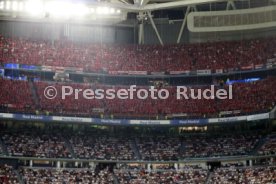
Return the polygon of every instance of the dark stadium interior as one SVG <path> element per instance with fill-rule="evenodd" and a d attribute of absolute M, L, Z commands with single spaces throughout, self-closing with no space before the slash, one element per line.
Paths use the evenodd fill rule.
<path fill-rule="evenodd" d="M 0 0 L 0 184 L 272 184 L 276 182 L 276 0 L 79 0 L 70 1 L 48 0 Z"/>

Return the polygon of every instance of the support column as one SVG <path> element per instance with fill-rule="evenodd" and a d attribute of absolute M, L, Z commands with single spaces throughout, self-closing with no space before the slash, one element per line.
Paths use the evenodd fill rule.
<path fill-rule="evenodd" d="M 63 168 L 66 168 L 66 162 L 63 162 Z"/>
<path fill-rule="evenodd" d="M 252 160 L 249 160 L 249 166 L 252 166 Z"/>
<path fill-rule="evenodd" d="M 33 160 L 30 160 L 29 162 L 29 166 L 32 167 L 33 167 Z"/>
<path fill-rule="evenodd" d="M 89 162 L 89 164 L 90 168 L 94 169 L 95 167 L 95 163 L 93 162 Z"/>
<path fill-rule="evenodd" d="M 160 36 L 156 26 L 152 18 L 152 15 L 150 11 L 147 12 L 147 13 L 150 20 L 152 26 L 156 34 L 159 41 L 162 46 L 164 45 L 162 40 Z"/>
<path fill-rule="evenodd" d="M 174 163 L 174 167 L 176 171 L 177 169 L 178 171 L 179 167 L 178 163 Z"/>
<path fill-rule="evenodd" d="M 61 165 L 61 162 L 59 161 L 57 161 L 56 166 L 57 169 L 60 169 Z"/>
<path fill-rule="evenodd" d="M 139 35 L 138 42 L 140 44 L 144 44 L 144 24 L 142 20 L 139 24 L 139 33 L 138 37 Z"/>
<path fill-rule="evenodd" d="M 181 26 L 177 41 L 177 43 L 181 43 L 180 42 L 183 32 L 185 26 L 187 21 L 187 17 L 190 11 L 191 7 L 189 5 L 186 10 L 184 18 Z"/>
<path fill-rule="evenodd" d="M 151 172 L 151 164 L 149 164 L 151 163 L 147 164 L 147 171 L 150 172 Z"/>
<path fill-rule="evenodd" d="M 230 10 L 231 6 L 233 10 L 237 10 L 236 9 L 235 3 L 231 0 L 232 1 L 228 1 L 227 4 L 226 10 Z"/>

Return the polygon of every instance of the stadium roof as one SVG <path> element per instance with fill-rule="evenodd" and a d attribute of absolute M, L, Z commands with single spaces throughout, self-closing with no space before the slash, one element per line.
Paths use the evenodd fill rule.
<path fill-rule="evenodd" d="M 233 3 L 237 4 L 237 8 L 247 8 L 265 6 L 269 5 L 274 4 L 276 3 L 275 0 L 111 0 L 109 1 L 101 1 L 101 3 L 126 10 L 132 12 L 146 11 L 150 11 L 166 9 L 171 9 L 183 7 L 193 5 L 208 5 L 212 3 L 221 3 L 227 5 L 227 3 Z"/>

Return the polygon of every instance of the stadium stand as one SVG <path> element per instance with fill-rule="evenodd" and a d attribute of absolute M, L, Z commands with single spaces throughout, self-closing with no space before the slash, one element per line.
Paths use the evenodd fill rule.
<path fill-rule="evenodd" d="M 252 150 L 254 149 L 261 137 L 262 136 L 254 135 L 225 135 L 227 136 L 222 136 L 214 138 L 215 137 L 201 136 L 189 138 L 183 138 L 183 156 L 186 157 L 201 157 L 220 156 L 224 156 L 245 155 L 249 155 Z"/>
<path fill-rule="evenodd" d="M 233 167 L 227 168 L 220 168 L 215 170 L 214 173 L 211 178 L 210 183 L 215 184 L 226 183 L 224 184 L 241 183 L 264 183 L 271 184 L 276 182 L 276 179 L 275 166 L 269 166 L 267 167 L 258 167 L 238 168 Z"/>
<path fill-rule="evenodd" d="M 95 134 L 91 136 L 83 135 L 75 136 L 70 138 L 70 142 L 72 145 L 75 153 L 78 158 L 88 159 L 107 160 L 131 160 L 135 159 L 134 151 L 131 148 L 130 138 L 122 137 L 118 137 L 96 134 Z"/>
<path fill-rule="evenodd" d="M 13 133 L 4 133 L 4 135 L 2 135 L 2 139 L 3 139 L 7 147 L 7 149 L 10 155 L 17 156 L 33 157 L 48 158 L 67 158 L 71 157 L 69 150 L 65 147 L 65 143 L 64 142 L 60 136 L 51 134 L 51 135 L 44 134 L 42 135 L 34 133 L 27 133 L 23 134 Z"/>
<path fill-rule="evenodd" d="M 270 135 L 272 136 L 268 136 L 266 141 L 259 150 L 258 153 L 262 155 L 275 154 L 276 148 L 276 135 Z"/>
<path fill-rule="evenodd" d="M 88 44 L 78 44 L 67 41 L 56 41 L 52 43 L 49 41 L 37 41 L 25 40 L 21 38 L 8 38 L 1 36 L 0 47 L 2 51 L 0 55 L 0 62 L 5 63 L 15 63 L 35 65 L 59 66 L 83 68 L 87 71 L 97 72 L 106 71 L 137 71 L 160 72 L 212 69 L 210 70 L 223 69 L 230 69 L 239 70 L 243 67 L 249 67 L 254 65 L 265 64 L 267 60 L 272 58 L 275 53 L 276 38 L 236 41 L 209 43 L 183 45 L 151 46 L 122 45 Z"/>
<path fill-rule="evenodd" d="M 119 182 L 123 184 L 138 184 L 142 183 L 147 184 L 156 184 L 177 183 L 193 183 L 204 184 L 206 180 L 207 176 L 207 170 L 199 169 L 188 169 L 184 171 L 167 170 L 169 171 L 155 172 L 157 171 L 150 172 L 143 170 L 131 170 L 133 171 L 125 170 L 115 170 L 115 175 L 119 178 Z"/>
<path fill-rule="evenodd" d="M 29 132 L 22 133 L 22 134 L 2 132 L 1 136 L 10 156 L 16 156 L 46 158 L 72 158 L 72 154 L 69 149 L 72 148 L 73 153 L 77 158 L 84 159 L 109 160 L 139 160 L 138 156 L 141 155 L 141 160 L 151 161 L 149 160 L 166 161 L 176 161 L 185 158 L 199 158 L 225 156 L 234 156 L 251 155 L 253 151 L 261 140 L 265 137 L 257 134 L 227 135 L 208 136 L 206 135 L 196 136 L 179 136 L 175 137 L 165 136 L 144 136 L 142 137 L 137 135 L 132 137 L 112 136 L 103 132 L 82 134 L 80 135 L 69 135 L 73 133 L 60 134 L 58 135 L 55 133 L 50 134 L 30 129 Z M 268 139 L 258 151 L 262 153 L 266 150 L 265 154 L 273 154 L 275 149 L 275 144 L 273 143 L 273 139 Z M 138 155 L 134 152 L 138 150 Z M 65 144 L 67 141 L 69 145 Z"/>
<path fill-rule="evenodd" d="M 113 183 L 113 178 L 111 174 L 108 170 L 109 169 L 102 170 L 97 173 L 93 170 L 89 169 L 63 169 L 43 168 L 21 168 L 19 171 L 23 177 L 23 180 L 25 184 L 36 183 L 40 184 L 45 183 L 54 184 L 75 183 L 91 183 L 108 184 Z"/>
<path fill-rule="evenodd" d="M 164 137 L 144 137 L 138 138 L 136 139 L 138 148 L 142 156 L 143 161 L 144 160 L 177 160 L 180 153 L 181 141 L 177 138 L 173 138 L 167 139 L 167 137 L 162 136 Z"/>
<path fill-rule="evenodd" d="M 28 82 L 24 81 L 20 81 L 4 79 L 0 78 L 1 93 L 0 94 L 0 109 L 8 109 L 12 111 L 24 112 L 29 113 L 27 112 L 32 112 L 35 108 L 34 103 L 32 99 L 32 96 L 31 91 L 28 85 Z"/>
<path fill-rule="evenodd" d="M 72 95 L 63 100 L 60 93 L 54 101 L 45 98 L 43 91 L 47 86 L 52 85 L 59 91 L 61 91 L 62 83 L 56 83 L 56 84 L 44 82 L 36 82 L 37 92 L 39 96 L 41 109 L 54 113 L 61 114 L 70 114 L 82 116 L 94 114 L 93 108 L 102 108 L 106 114 L 111 114 L 119 116 L 148 116 L 165 115 L 175 113 L 186 113 L 191 117 L 217 117 L 220 111 L 240 110 L 240 114 L 249 114 L 253 113 L 266 112 L 272 109 L 276 103 L 276 98 L 274 94 L 276 86 L 276 81 L 275 77 L 270 77 L 260 81 L 250 83 L 242 84 L 237 83 L 233 85 L 233 99 L 219 100 L 191 99 L 185 100 L 185 104 L 182 100 L 178 100 L 176 96 L 176 87 L 165 87 L 171 94 L 167 100 L 156 100 L 150 99 L 146 100 L 130 99 L 126 100 L 114 99 L 110 100 L 106 99 L 98 100 L 93 99 L 91 100 L 85 100 L 81 95 L 77 101 Z M 107 89 L 111 87 L 102 85 L 98 86 L 87 84 L 77 84 L 71 83 L 72 87 L 78 89 L 95 89 L 98 87 L 102 89 Z M 130 86 L 117 86 L 112 88 L 117 89 L 126 89 Z M 195 87 L 193 88 L 205 89 L 205 87 Z M 140 87 L 146 89 L 147 87 Z"/>
<path fill-rule="evenodd" d="M 2 167 L 0 164 L 0 183 L 5 184 L 19 184 L 18 178 L 17 177 L 13 171 L 12 167 L 7 165 L 3 165 Z"/>
<path fill-rule="evenodd" d="M 275 132 L 276 98 L 276 0 L 229 0 L 225 1 L 217 0 L 102 0 L 61 2 L 57 0 L 0 0 L 0 184 L 276 184 L 276 136 Z M 112 89 L 116 92 L 120 89 L 129 89 L 131 85 L 137 85 L 132 99 L 107 99 L 85 99 L 83 95 L 72 95 L 62 98 L 62 86 L 68 86 L 80 92 L 88 89 Z M 191 91 L 210 89 L 213 84 L 216 89 L 229 89 L 229 83 L 233 82 L 233 99 L 220 99 L 215 95 L 215 99 L 177 99 L 177 85 L 186 86 L 189 98 Z M 165 89 L 170 93 L 167 99 L 138 99 L 137 91 L 141 89 L 148 91 L 151 84 L 157 89 Z M 50 86 L 56 89 L 58 95 L 52 99 L 47 98 L 45 89 Z"/>

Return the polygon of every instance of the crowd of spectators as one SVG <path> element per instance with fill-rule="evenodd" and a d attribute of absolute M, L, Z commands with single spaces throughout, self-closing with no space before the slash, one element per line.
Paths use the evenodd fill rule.
<path fill-rule="evenodd" d="M 135 159 L 135 155 L 133 150 L 131 147 L 131 142 L 129 138 L 127 137 L 118 137 L 102 135 L 94 135 L 90 136 L 84 135 L 80 135 L 76 136 L 72 136 L 70 139 L 70 142 L 72 145 L 74 152 L 78 158 L 90 159 L 107 160 L 131 160 Z"/>
<path fill-rule="evenodd" d="M 73 168 L 63 168 L 27 167 L 20 167 L 18 170 L 19 176 L 21 177 L 24 184 L 63 184 L 67 183 L 108 184 L 116 183 L 121 184 L 168 184 L 177 183 L 182 184 L 186 183 L 193 184 L 202 184 L 206 183 L 217 184 L 223 183 L 224 184 L 234 184 L 238 183 L 255 184 L 262 184 L 260 183 L 272 184 L 276 182 L 276 177 L 275 166 L 262 166 L 240 167 L 234 166 L 215 168 L 215 170 L 210 172 L 206 169 L 186 166 L 185 169 L 175 170 L 176 169 L 153 170 L 149 170 L 139 167 L 134 169 L 124 168 L 117 168 L 111 169 L 108 167 L 101 169 Z M 0 182 L 4 184 L 19 184 L 18 176 L 15 174 L 15 170 L 10 166 L 5 165 L 0 167 Z"/>
<path fill-rule="evenodd" d="M 136 140 L 137 142 L 137 146 L 141 154 L 142 159 L 145 160 L 165 160 L 163 161 L 172 160 L 178 160 L 179 154 L 180 153 L 181 141 L 177 138 L 171 138 L 163 137 L 159 136 L 161 137 L 149 137 L 137 138 Z"/>
<path fill-rule="evenodd" d="M 7 149 L 9 155 L 16 156 L 48 158 L 72 158 L 104 160 L 146 160 L 169 161 L 174 161 L 189 158 L 231 156 L 252 155 L 257 148 L 258 154 L 273 154 L 275 149 L 275 141 L 272 139 L 268 139 L 260 149 L 258 146 L 263 139 L 263 136 L 255 134 L 227 135 L 217 135 L 178 136 L 174 137 L 168 136 L 159 136 L 149 135 L 145 137 L 138 136 L 124 137 L 117 135 L 111 135 L 103 133 L 89 134 L 77 134 L 73 135 L 63 134 L 56 135 L 55 133 L 51 134 L 41 133 L 29 133 L 25 132 L 20 134 L 3 132 L 1 134 L 1 138 Z"/>
<path fill-rule="evenodd" d="M 193 170 L 195 169 L 186 169 L 188 170 L 178 171 L 173 170 L 163 171 L 151 171 L 151 172 L 143 170 L 115 170 L 114 172 L 118 179 L 120 184 L 142 184 L 140 183 L 147 184 L 166 184 L 177 183 L 182 184 L 186 183 L 193 184 L 204 184 L 207 178 L 207 174 L 208 172 L 207 170 L 199 169 Z"/>
<path fill-rule="evenodd" d="M 71 155 L 68 149 L 65 145 L 64 139 L 57 135 L 42 134 L 42 135 L 38 133 L 12 133 L 8 132 L 10 133 L 5 133 L 1 135 L 4 142 L 7 147 L 7 150 L 10 155 L 15 156 L 33 157 L 48 158 L 67 158 L 71 157 Z"/>
<path fill-rule="evenodd" d="M 258 151 L 258 154 L 265 155 L 272 155 L 276 153 L 276 135 L 274 134 L 275 135 L 268 136 L 265 141 L 265 142 L 262 146 Z"/>
<path fill-rule="evenodd" d="M 77 183 L 82 184 L 80 183 L 87 184 L 112 184 L 114 180 L 112 175 L 111 174 L 107 169 L 96 172 L 92 169 L 88 170 L 89 169 L 64 169 L 42 168 L 21 168 L 19 172 L 23 177 L 24 184 L 66 184 Z"/>
<path fill-rule="evenodd" d="M 256 146 L 260 140 L 262 136 L 254 135 L 224 135 L 226 136 L 210 137 L 206 136 L 188 137 L 184 137 L 182 141 L 183 141 L 183 151 L 182 153 L 183 157 L 205 157 L 224 156 L 247 155 L 249 155 Z"/>
<path fill-rule="evenodd" d="M 233 99 L 215 100 L 210 99 L 208 100 L 203 98 L 199 99 L 177 99 L 176 91 L 176 87 L 166 87 L 162 88 L 169 90 L 169 96 L 166 100 L 148 98 L 147 100 L 142 100 L 135 98 L 137 94 L 134 94 L 134 99 L 128 99 L 124 100 L 116 98 L 114 99 L 108 99 L 104 98 L 100 100 L 94 99 L 85 99 L 80 93 L 77 100 L 74 95 L 67 96 L 63 100 L 59 92 L 55 100 L 50 100 L 44 97 L 44 90 L 47 86 L 52 85 L 60 92 L 62 87 L 63 83 L 58 83 L 36 82 L 35 84 L 39 98 L 41 110 L 53 113 L 81 116 L 88 116 L 100 114 L 113 115 L 119 117 L 155 117 L 159 115 L 164 116 L 172 114 L 185 114 L 189 117 L 217 117 L 221 111 L 240 111 L 239 115 L 255 113 L 266 112 L 272 109 L 276 103 L 276 97 L 274 93 L 276 90 L 276 77 L 269 77 L 267 78 L 256 82 L 248 83 L 237 83 L 233 85 Z M 119 89 L 128 89 L 130 86 L 116 86 L 98 85 L 70 83 L 73 89 L 97 89 L 97 88 L 105 90 L 110 88 L 114 88 L 116 92 Z M 207 88 L 206 86 L 202 87 L 193 86 L 192 88 L 196 90 L 199 89 L 203 90 Z M 149 87 L 143 86 L 145 87 L 140 86 L 137 90 L 142 89 L 146 89 Z M 228 85 L 224 87 L 228 92 Z M 101 109 L 101 113 L 94 110 Z M 188 94 L 191 92 L 188 89 Z"/>
<path fill-rule="evenodd" d="M 145 45 L 141 46 L 135 45 L 115 45 L 101 44 L 73 43 L 69 41 L 63 41 L 61 40 L 52 42 L 48 41 L 35 41 L 18 38 L 8 38 L 1 36 L 0 41 L 0 62 L 7 63 L 14 63 L 53 66 L 78 67 L 83 68 L 88 71 L 96 72 L 107 71 L 145 71 L 152 72 L 181 71 L 207 69 L 238 69 L 254 65 L 263 64 L 275 54 L 276 39 L 275 38 L 222 42 L 193 44 L 183 45 L 168 45 L 164 46 L 152 45 Z"/>
<path fill-rule="evenodd" d="M 19 183 L 18 179 L 11 166 L 5 165 L 0 165 L 0 183 L 3 184 L 19 184 Z"/>
<path fill-rule="evenodd" d="M 19 81 L 6 79 L 2 79 L 0 76 L 0 84 L 1 88 L 0 99 L 0 109 L 6 109 L 13 110 L 21 112 L 30 112 L 35 109 L 35 106 L 33 101 L 32 98 L 31 90 L 28 84 L 28 82 L 24 81 Z"/>
<path fill-rule="evenodd" d="M 275 173 L 276 167 L 274 166 L 269 166 L 265 167 L 257 167 L 237 168 L 233 167 L 227 168 L 219 168 L 215 170 L 211 177 L 210 182 L 210 183 L 215 184 L 222 184 L 220 183 L 227 184 L 245 183 L 252 184 L 263 184 L 261 183 L 271 184 L 276 183 L 276 171 Z"/>
<path fill-rule="evenodd" d="M 89 100 L 84 98 L 82 94 L 78 95 L 78 99 L 75 98 L 75 95 L 66 96 L 66 98 L 62 100 L 62 95 L 61 93 L 63 84 L 62 83 L 50 84 L 46 82 L 36 82 L 35 84 L 41 108 L 45 111 L 53 112 L 66 115 L 67 114 L 79 116 L 92 115 L 94 114 L 93 109 L 96 108 L 101 108 L 102 106 L 102 100 L 90 99 Z M 57 91 L 57 95 L 55 99 L 51 100 L 47 99 L 44 95 L 44 91 L 47 86 L 51 85 L 55 87 Z M 96 88 L 91 85 L 78 83 L 70 83 L 70 86 L 74 89 L 83 89 L 81 90 L 90 89 L 94 89 Z"/>
<path fill-rule="evenodd" d="M 35 101 L 29 85 L 27 81 L 21 81 L 5 79 L 0 79 L 0 85 L 3 87 L 0 96 L 0 110 L 7 112 L 16 112 L 35 113 L 36 110 L 46 111 L 54 114 L 80 116 L 100 116 L 101 114 L 110 115 L 114 117 L 149 117 L 156 118 L 158 115 L 164 117 L 173 114 L 184 114 L 188 117 L 217 117 L 223 111 L 239 111 L 239 115 L 257 113 L 270 111 L 276 105 L 276 97 L 274 93 L 276 90 L 276 77 L 270 77 L 256 82 L 248 83 L 235 83 L 233 86 L 233 99 L 216 100 L 198 99 L 177 99 L 176 92 L 176 87 L 171 86 L 162 88 L 169 90 L 169 96 L 166 100 L 148 98 L 147 100 L 139 100 L 134 93 L 134 99 L 123 100 L 118 98 L 112 99 L 85 99 L 81 92 L 76 99 L 74 94 L 62 99 L 61 89 L 64 83 L 35 82 L 34 84 L 38 99 L 38 105 Z M 113 88 L 117 91 L 120 89 L 128 89 L 130 86 L 110 86 L 101 84 L 95 85 L 84 83 L 69 83 L 73 89 L 94 89 L 92 90 L 101 89 L 105 90 Z M 53 100 L 47 99 L 44 94 L 44 89 L 50 85 L 54 86 L 57 90 L 57 97 Z M 192 86 L 195 90 L 200 89 L 202 90 L 208 88 L 205 86 Z M 136 89 L 147 89 L 147 86 L 141 86 Z M 226 91 L 229 86 L 225 86 Z M 221 88 L 217 85 L 217 89 Z M 187 93 L 189 94 L 190 88 Z"/>

